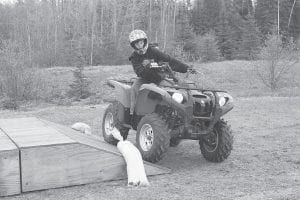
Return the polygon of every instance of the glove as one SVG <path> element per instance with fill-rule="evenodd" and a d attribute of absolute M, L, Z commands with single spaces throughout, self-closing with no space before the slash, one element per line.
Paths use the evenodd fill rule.
<path fill-rule="evenodd" d="M 151 64 L 151 60 L 147 59 L 144 59 L 142 63 L 142 64 L 145 68 L 147 66 L 148 68 L 149 64 Z"/>
<path fill-rule="evenodd" d="M 151 67 L 149 68 L 159 68 L 160 66 L 155 62 L 150 63 Z"/>
<path fill-rule="evenodd" d="M 150 62 L 152 63 L 148 63 L 145 67 L 149 69 L 160 68 L 162 68 L 155 62 Z"/>
<path fill-rule="evenodd" d="M 194 66 L 190 66 L 187 70 L 188 72 L 192 74 L 196 74 L 198 72 L 192 67 Z"/>

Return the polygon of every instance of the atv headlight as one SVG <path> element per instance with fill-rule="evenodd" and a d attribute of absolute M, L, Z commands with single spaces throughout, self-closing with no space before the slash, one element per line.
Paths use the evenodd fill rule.
<path fill-rule="evenodd" d="M 224 106 L 226 102 L 226 101 L 225 97 L 220 97 L 219 100 L 219 104 L 220 106 Z"/>
<path fill-rule="evenodd" d="M 172 95 L 172 99 L 176 101 L 178 103 L 182 103 L 184 98 L 183 99 L 183 95 L 179 93 L 176 93 L 176 92 Z"/>
<path fill-rule="evenodd" d="M 220 106 L 224 106 L 227 102 L 232 102 L 233 100 L 233 98 L 227 93 L 221 92 L 216 93 L 218 94 L 219 98 L 219 104 Z"/>

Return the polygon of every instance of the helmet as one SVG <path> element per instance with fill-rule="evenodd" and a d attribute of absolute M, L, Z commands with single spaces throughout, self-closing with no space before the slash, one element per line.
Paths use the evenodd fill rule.
<path fill-rule="evenodd" d="M 147 40 L 147 36 L 145 32 L 141 30 L 133 30 L 129 35 L 129 40 L 130 44 L 131 44 L 136 41 L 139 40 L 143 39 L 146 40 Z"/>
<path fill-rule="evenodd" d="M 136 49 L 134 45 L 135 42 L 139 40 L 144 40 L 144 44 L 143 53 L 145 53 L 148 47 L 147 38 L 147 36 L 145 32 L 141 30 L 133 30 L 129 35 L 129 41 L 131 46 L 135 49 Z"/>

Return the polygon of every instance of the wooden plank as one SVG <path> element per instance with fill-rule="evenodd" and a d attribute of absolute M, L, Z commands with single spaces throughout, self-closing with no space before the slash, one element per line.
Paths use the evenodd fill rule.
<path fill-rule="evenodd" d="M 22 191 L 24 192 L 67 186 L 90 183 L 102 181 L 122 179 L 127 177 L 126 172 L 126 167 L 123 159 L 116 155 L 98 150 L 81 144 L 68 144 L 66 145 L 56 145 L 21 149 L 22 175 Z"/>
<path fill-rule="evenodd" d="M 45 124 L 41 121 L 37 120 L 37 118 L 31 117 L 29 118 L 20 118 L 4 119 L 0 119 L 0 125 L 1 129 L 5 131 L 6 133 L 11 131 L 20 129 L 23 130 L 28 130 L 34 128 L 39 128 L 45 126 Z"/>
<path fill-rule="evenodd" d="M 44 122 L 54 128 L 55 128 L 62 133 L 66 135 L 75 141 L 79 143 L 87 145 L 95 148 L 99 150 L 107 152 L 112 154 L 117 155 L 123 158 L 116 147 L 96 138 L 92 135 L 91 136 L 83 134 L 68 127 L 55 123 L 44 120 L 41 120 Z M 147 175 L 147 176 L 163 174 L 172 172 L 171 171 L 171 169 L 154 164 L 144 161 L 145 170 Z"/>
<path fill-rule="evenodd" d="M 74 143 L 76 142 L 63 134 L 59 133 L 56 129 L 49 127 L 45 127 L 48 129 L 40 130 L 24 131 L 12 132 L 8 132 L 9 137 L 13 139 L 16 144 L 21 148 L 26 147 L 37 146 L 50 145 L 61 144 Z"/>
<path fill-rule="evenodd" d="M 14 144 L 5 134 L 5 133 L 0 130 L 0 196 L 5 196 L 17 194 L 21 193 L 20 177 L 19 156 L 19 150 Z"/>
<path fill-rule="evenodd" d="M 75 141 L 66 136 L 55 129 L 49 126 L 36 118 L 18 118 L 14 119 L 0 119 L 0 126 L 6 133 L 16 144 L 20 148 L 38 146 L 52 145 L 61 144 L 75 143 Z"/>

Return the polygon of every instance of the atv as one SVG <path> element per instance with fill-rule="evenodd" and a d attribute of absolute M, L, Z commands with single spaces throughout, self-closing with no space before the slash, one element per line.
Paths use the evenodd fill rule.
<path fill-rule="evenodd" d="M 108 79 L 106 84 L 115 89 L 116 93 L 116 99 L 111 101 L 104 114 L 102 124 L 102 132 L 105 142 L 116 145 L 118 141 L 113 137 L 112 132 L 116 127 L 119 131 L 125 140 L 130 129 L 136 130 L 136 145 L 140 152 L 144 160 L 154 163 L 162 159 L 163 154 L 166 153 L 169 146 L 177 146 L 182 139 L 198 140 L 201 152 L 205 159 L 212 162 L 220 162 L 226 159 L 231 153 L 233 142 L 233 136 L 229 125 L 221 117 L 223 116 L 233 108 L 233 99 L 226 91 L 202 89 L 194 82 L 183 81 L 178 79 L 167 62 L 154 65 L 151 65 L 153 70 L 162 75 L 163 79 L 158 85 L 151 83 L 142 85 L 139 90 L 133 115 L 130 115 L 131 87 L 134 81 Z"/>

